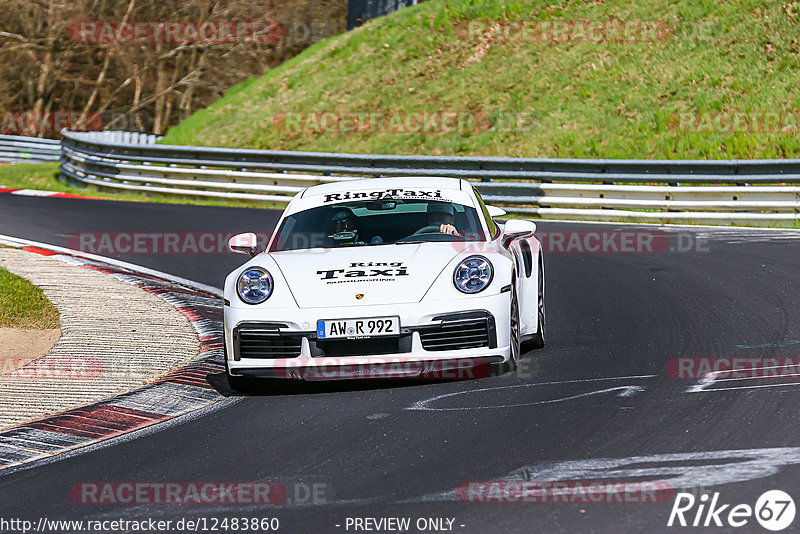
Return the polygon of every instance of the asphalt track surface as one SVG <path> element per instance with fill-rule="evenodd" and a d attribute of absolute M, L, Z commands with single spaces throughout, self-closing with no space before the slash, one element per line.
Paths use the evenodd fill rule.
<path fill-rule="evenodd" d="M 528 467 L 532 480 L 669 480 L 698 494 L 719 492 L 719 503 L 753 505 L 765 490 L 780 489 L 800 499 L 800 379 L 741 380 L 698 386 L 698 380 L 674 379 L 667 371 L 670 358 L 723 357 L 771 358 L 800 357 L 800 282 L 800 234 L 742 230 L 666 229 L 674 240 L 694 241 L 691 251 L 648 253 L 550 253 L 546 258 L 547 347 L 525 355 L 517 374 L 458 382 L 305 386 L 239 398 L 207 414 L 133 439 L 0 477 L 1 518 L 96 519 L 279 517 L 281 532 L 356 532 L 346 518 L 409 517 L 413 523 L 428 516 L 454 518 L 454 532 L 767 532 L 751 517 L 746 527 L 667 528 L 673 498 L 654 503 L 469 503 L 447 493 L 467 481 L 493 481 Z M 81 232 L 269 231 L 278 213 L 262 210 L 126 203 L 92 200 L 36 198 L 0 195 L 0 233 L 64 246 L 70 234 Z M 243 482 L 273 480 L 293 490 L 309 483 L 323 484 L 325 495 L 312 504 L 295 498 L 279 506 L 130 504 L 100 505 L 74 503 L 69 496 L 70 486 L 83 482 Z M 131 255 L 118 258 L 219 287 L 225 274 L 244 259 L 234 255 Z M 583 225 L 541 222 L 541 232 L 641 230 L 619 225 Z M 628 470 L 614 472 L 595 459 L 615 459 Z M 785 532 L 800 530 L 799 517 Z M 693 521 L 696 506 L 685 517 Z"/>

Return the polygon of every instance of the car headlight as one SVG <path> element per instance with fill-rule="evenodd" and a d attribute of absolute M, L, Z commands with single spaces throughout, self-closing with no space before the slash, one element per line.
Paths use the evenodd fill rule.
<path fill-rule="evenodd" d="M 481 292 L 490 284 L 493 278 L 493 266 L 487 258 L 480 256 L 471 256 L 462 261 L 454 271 L 453 282 L 456 288 L 463 293 L 472 294 Z"/>
<path fill-rule="evenodd" d="M 240 274 L 237 284 L 237 293 L 242 301 L 249 304 L 259 304 L 265 301 L 271 296 L 273 289 L 273 279 L 268 271 L 260 267 L 250 267 Z"/>

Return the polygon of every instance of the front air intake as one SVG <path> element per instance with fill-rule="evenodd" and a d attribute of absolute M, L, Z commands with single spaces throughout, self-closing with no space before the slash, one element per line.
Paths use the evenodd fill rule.
<path fill-rule="evenodd" d="M 234 331 L 234 341 L 238 358 L 271 359 L 292 358 L 300 356 L 303 335 L 299 333 L 286 333 L 281 331 L 281 327 L 286 327 L 286 325 L 268 323 L 261 325 L 246 325 L 237 327 Z"/>
<path fill-rule="evenodd" d="M 423 348 L 428 351 L 442 351 L 489 347 L 495 347 L 494 319 L 490 316 L 474 317 L 455 316 L 451 318 L 445 318 L 440 324 L 415 328 L 419 333 Z"/>

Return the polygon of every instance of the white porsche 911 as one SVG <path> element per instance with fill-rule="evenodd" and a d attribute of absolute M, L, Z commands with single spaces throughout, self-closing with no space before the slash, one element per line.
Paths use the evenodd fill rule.
<path fill-rule="evenodd" d="M 286 207 L 264 251 L 259 253 L 255 233 L 241 234 L 230 238 L 229 249 L 251 255 L 251 259 L 226 278 L 224 289 L 225 370 L 232 389 L 250 389 L 258 377 L 321 380 L 357 378 L 395 378 L 459 376 L 479 364 L 507 370 L 516 369 L 523 344 L 535 349 L 544 345 L 544 292 L 543 261 L 533 222 L 513 218 L 502 224 L 492 220 L 504 214 L 502 209 L 486 205 L 470 182 L 453 178 L 372 178 L 312 186 L 298 193 Z"/>

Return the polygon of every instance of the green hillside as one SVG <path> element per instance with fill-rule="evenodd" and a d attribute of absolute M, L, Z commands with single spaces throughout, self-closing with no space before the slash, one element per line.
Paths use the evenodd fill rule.
<path fill-rule="evenodd" d="M 274 149 L 374 153 L 540 157 L 633 158 L 800 158 L 800 2 L 682 0 L 596 1 L 470 0 L 432 0 L 369 22 L 354 31 L 318 43 L 290 61 L 228 91 L 224 97 L 169 131 L 163 143 Z M 420 132 L 419 119 L 429 122 Z"/>

